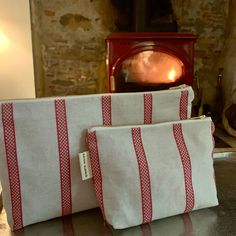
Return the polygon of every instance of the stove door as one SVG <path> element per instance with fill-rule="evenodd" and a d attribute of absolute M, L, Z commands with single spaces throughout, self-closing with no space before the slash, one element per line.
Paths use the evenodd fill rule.
<path fill-rule="evenodd" d="M 151 50 L 146 50 L 133 55 L 124 60 L 116 71 L 116 73 L 114 76 L 116 91 L 117 92 L 144 91 L 149 90 L 154 90 L 162 88 L 166 88 L 177 85 L 183 83 L 182 79 L 184 75 L 184 65 L 178 58 L 173 55 L 164 52 Z"/>

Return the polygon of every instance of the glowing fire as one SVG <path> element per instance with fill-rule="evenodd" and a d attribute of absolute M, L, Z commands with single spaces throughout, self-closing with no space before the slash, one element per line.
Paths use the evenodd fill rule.
<path fill-rule="evenodd" d="M 176 81 L 175 80 L 176 72 L 174 69 L 175 68 L 172 68 L 169 73 L 168 75 L 168 79 L 172 82 Z"/>
<path fill-rule="evenodd" d="M 183 71 L 183 63 L 177 58 L 166 53 L 153 51 L 144 51 L 133 56 L 125 60 L 122 65 L 121 72 L 125 78 L 125 82 L 131 82 L 152 83 L 168 83 L 177 81 L 182 75 Z"/>

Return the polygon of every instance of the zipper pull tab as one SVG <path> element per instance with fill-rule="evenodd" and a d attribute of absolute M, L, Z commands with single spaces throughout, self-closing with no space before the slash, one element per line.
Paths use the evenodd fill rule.
<path fill-rule="evenodd" d="M 182 84 L 182 85 L 171 87 L 168 89 L 171 90 L 183 89 L 189 86 L 185 84 Z"/>
<path fill-rule="evenodd" d="M 200 115 L 202 116 L 194 117 L 190 118 L 190 120 L 199 120 L 200 119 L 201 120 L 206 118 L 206 116 L 204 115 Z"/>

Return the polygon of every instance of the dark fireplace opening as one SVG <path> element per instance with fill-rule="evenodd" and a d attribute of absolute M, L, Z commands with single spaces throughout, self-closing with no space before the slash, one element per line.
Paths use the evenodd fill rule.
<path fill-rule="evenodd" d="M 178 30 L 177 24 L 173 10 L 171 0 L 111 0 L 112 4 L 116 8 L 118 13 L 118 17 L 115 23 L 118 31 L 133 32 L 131 31 L 140 32 L 177 32 Z"/>

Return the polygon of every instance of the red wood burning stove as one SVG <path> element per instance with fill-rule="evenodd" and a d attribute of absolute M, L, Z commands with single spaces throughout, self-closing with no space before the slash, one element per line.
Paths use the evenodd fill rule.
<path fill-rule="evenodd" d="M 159 90 L 182 84 L 192 85 L 193 81 L 194 73 L 193 67 L 194 63 L 194 44 L 196 40 L 196 36 L 191 34 L 169 33 L 146 32 L 138 33 L 135 32 L 131 33 L 112 33 L 106 38 L 107 48 L 107 67 L 109 79 L 107 89 L 108 92 L 130 92 L 154 90 Z"/>

